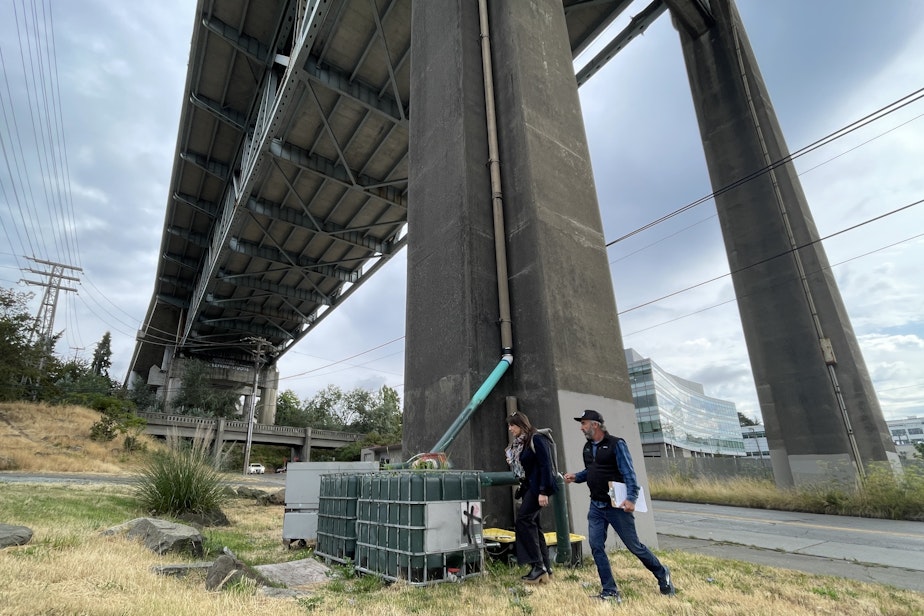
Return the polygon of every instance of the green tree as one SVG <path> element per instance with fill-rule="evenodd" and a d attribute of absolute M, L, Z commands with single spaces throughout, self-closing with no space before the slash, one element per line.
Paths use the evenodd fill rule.
<path fill-rule="evenodd" d="M 29 390 L 28 383 L 37 384 L 40 376 L 38 371 L 41 349 L 30 343 L 30 334 L 35 320 L 29 313 L 27 305 L 33 295 L 0 288 L 0 400 L 18 400 L 27 397 Z"/>
<path fill-rule="evenodd" d="M 740 411 L 737 413 L 738 417 L 740 426 L 752 426 L 759 425 L 758 422 L 743 414 Z"/>
<path fill-rule="evenodd" d="M 389 442 L 379 442 L 375 444 L 389 444 L 401 438 L 402 424 L 402 412 L 400 406 L 400 399 L 396 390 L 384 385 L 379 391 L 374 393 L 358 389 L 348 394 L 346 398 L 346 403 L 353 411 L 353 420 L 348 426 L 348 430 L 368 434 L 377 433 L 381 439 L 385 439 Z"/>
<path fill-rule="evenodd" d="M 309 427 L 378 434 L 400 439 L 402 418 L 399 397 L 396 390 L 384 386 L 376 393 L 359 387 L 346 392 L 334 385 L 330 385 L 318 393 L 304 405 Z"/>
<path fill-rule="evenodd" d="M 913 444 L 916 450 L 915 457 L 918 458 L 924 458 L 924 441 Z"/>
<path fill-rule="evenodd" d="M 42 390 L 42 399 L 55 404 L 75 404 L 93 407 L 95 399 L 111 396 L 118 387 L 106 376 L 94 373 L 91 368 L 89 363 L 81 359 L 76 359 L 64 362 L 56 359 L 55 361 L 46 361 L 43 377 L 48 381 Z"/>
<path fill-rule="evenodd" d="M 280 393 L 277 399 L 275 422 L 279 426 L 308 427 L 307 418 L 301 406 L 302 404 L 296 394 L 291 390 L 287 389 Z"/>
<path fill-rule="evenodd" d="M 318 429 L 345 430 L 346 426 L 341 417 L 344 395 L 338 386 L 329 385 L 306 402 L 303 410 L 305 415 L 306 426 Z"/>
<path fill-rule="evenodd" d="M 127 394 L 128 399 L 132 401 L 140 411 L 156 412 L 162 409 L 162 401 L 157 399 L 155 391 L 149 387 L 142 377 L 135 375 L 132 379 L 129 390 Z"/>
<path fill-rule="evenodd" d="M 131 451 L 137 447 L 138 437 L 144 430 L 146 426 L 146 421 L 135 413 L 136 408 L 133 402 L 127 399 L 110 396 L 106 397 L 98 397 L 93 403 L 87 405 L 101 413 L 101 419 L 91 427 L 91 439 L 99 441 L 111 441 L 119 434 L 125 435 L 124 448 Z"/>
<path fill-rule="evenodd" d="M 97 345 L 94 352 L 92 363 L 90 368 L 93 374 L 100 376 L 109 377 L 108 371 L 111 366 L 111 359 L 112 355 L 111 344 L 111 334 L 107 330 Z"/>
<path fill-rule="evenodd" d="M 210 368 L 207 363 L 199 360 L 188 360 L 181 381 L 180 389 L 173 403 L 173 411 L 181 414 L 214 417 L 224 417 L 228 418 L 236 416 L 238 412 L 237 404 L 239 397 L 234 391 L 216 389 L 210 381 Z"/>

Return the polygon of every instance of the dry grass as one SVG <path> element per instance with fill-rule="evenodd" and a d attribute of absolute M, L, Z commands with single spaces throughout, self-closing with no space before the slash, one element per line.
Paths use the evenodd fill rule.
<path fill-rule="evenodd" d="M 160 557 L 124 537 L 101 537 L 100 531 L 140 515 L 129 485 L 36 485 L 0 482 L 0 523 L 27 525 L 35 532 L 29 545 L 0 550 L 0 616 L 62 615 L 145 616 L 237 616 L 267 614 L 278 616 L 320 614 L 327 616 L 436 614 L 507 615 L 577 615 L 610 614 L 618 608 L 588 598 L 600 588 L 592 561 L 575 570 L 557 569 L 553 583 L 532 588 L 520 582 L 521 568 L 491 563 L 488 574 L 459 583 L 414 587 L 399 583 L 386 586 L 373 576 L 336 578 L 300 599 L 269 599 L 250 586 L 240 585 L 216 594 L 205 591 L 202 573 L 179 579 L 152 574 L 152 566 L 193 560 L 175 555 Z M 832 577 L 812 575 L 676 551 L 658 553 L 672 569 L 678 596 L 662 597 L 652 576 L 626 551 L 611 554 L 614 572 L 626 599 L 621 609 L 634 615 L 801 615 L 830 614 L 916 616 L 924 614 L 924 594 Z M 98 414 L 84 409 L 0 404 L 0 456 L 10 456 L 10 451 L 27 452 L 21 470 L 123 472 L 135 461 L 125 458 L 114 442 L 98 446 L 85 437 Z M 307 557 L 307 551 L 287 550 L 281 545 L 282 507 L 266 507 L 252 500 L 233 499 L 224 509 L 233 526 L 203 530 L 210 560 L 225 545 L 253 566 Z"/>
<path fill-rule="evenodd" d="M 672 501 L 694 502 L 779 510 L 915 521 L 924 521 L 924 474 L 912 467 L 907 468 L 901 476 L 896 477 L 887 465 L 872 467 L 867 476 L 867 482 L 862 490 L 848 489 L 837 484 L 831 485 L 803 486 L 787 489 L 779 489 L 773 481 L 743 477 L 718 479 L 694 478 L 676 475 L 649 478 L 650 492 L 653 498 Z"/>
<path fill-rule="evenodd" d="M 160 557 L 124 537 L 101 537 L 100 531 L 130 516 L 127 486 L 89 487 L 0 484 L 0 520 L 29 526 L 36 532 L 30 545 L 0 550 L 0 616 L 42 615 L 237 616 L 271 613 L 275 616 L 322 614 L 333 616 L 367 615 L 456 614 L 493 616 L 511 614 L 586 615 L 611 614 L 616 606 L 595 601 L 588 596 L 600 589 L 593 563 L 574 570 L 557 569 L 553 583 L 529 588 L 518 579 L 522 569 L 493 563 L 485 576 L 469 578 L 462 583 L 412 587 L 401 583 L 385 585 L 371 576 L 336 579 L 300 598 L 268 598 L 245 584 L 215 594 L 205 591 L 202 573 L 179 579 L 152 574 L 151 567 L 190 560 L 175 556 Z M 697 615 L 881 615 L 908 616 L 924 614 L 924 595 L 832 577 L 817 576 L 675 551 L 661 552 L 662 559 L 672 567 L 679 595 L 662 598 L 651 575 L 625 550 L 610 556 L 625 599 L 623 608 L 637 616 L 668 614 Z M 281 509 L 260 506 L 251 501 L 235 500 L 227 510 L 233 529 L 220 532 L 238 534 L 236 552 L 248 562 L 273 562 L 308 555 L 303 551 L 287 551 L 280 545 Z M 211 536 L 211 558 L 222 543 Z M 67 500 L 61 507 L 49 507 L 44 503 Z M 21 504 L 30 499 L 41 511 Z M 100 509 L 94 516 L 87 511 L 94 506 Z"/>
<path fill-rule="evenodd" d="M 734 478 L 712 479 L 698 478 L 694 480 L 672 475 L 661 477 L 649 477 L 649 485 L 652 498 L 663 500 L 678 500 L 686 502 L 720 503 L 734 506 L 764 508 L 770 503 L 791 501 L 786 494 L 780 491 L 773 481 L 747 478 Z"/>
<path fill-rule="evenodd" d="M 269 599 L 251 592 L 206 593 L 201 577 L 182 579 L 151 574 L 150 567 L 175 561 L 156 556 L 141 545 L 118 538 L 79 537 L 57 534 L 51 529 L 37 527 L 38 544 L 5 550 L 0 555 L 0 614 L 6 616 L 84 614 L 123 616 L 132 615 L 187 615 L 191 616 L 256 614 L 270 611 L 278 615 L 301 613 L 295 604 Z"/>
<path fill-rule="evenodd" d="M 35 472 L 83 472 L 116 474 L 135 467 L 140 457 L 126 454 L 122 447 L 122 437 L 106 443 L 89 440 L 90 427 L 101 418 L 101 413 L 83 407 L 75 406 L 54 406 L 21 402 L 11 403 L 0 403 L 0 470 L 11 470 Z M 152 439 L 142 436 L 140 442 L 151 448 L 161 446 Z"/>

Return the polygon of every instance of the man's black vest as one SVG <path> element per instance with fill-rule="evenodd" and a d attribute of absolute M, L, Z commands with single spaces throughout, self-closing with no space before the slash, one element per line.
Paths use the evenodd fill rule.
<path fill-rule="evenodd" d="M 616 452 L 617 442 L 624 440 L 607 433 L 597 446 L 595 456 L 593 450 L 593 443 L 588 440 L 583 449 L 583 458 L 587 474 L 587 482 L 590 492 L 591 499 L 597 501 L 610 502 L 608 493 L 609 481 L 623 482 L 623 477 L 618 467 Z"/>

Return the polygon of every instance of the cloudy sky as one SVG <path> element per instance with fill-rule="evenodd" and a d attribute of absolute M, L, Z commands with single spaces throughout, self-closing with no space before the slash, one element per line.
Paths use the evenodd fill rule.
<path fill-rule="evenodd" d="M 10 0 L 0 5 L 0 130 L 3 160 L 0 164 L 0 286 L 37 293 L 32 310 L 37 310 L 42 288 L 21 284 L 20 279 L 42 280 L 26 269 L 46 270 L 27 256 L 82 268 L 76 293 L 61 293 L 54 330 L 64 332 L 56 351 L 63 356 L 89 358 L 106 330 L 113 334 L 113 377 L 123 379 L 152 292 L 173 159 L 195 7 L 193 0 L 139 3 L 120 0 Z M 924 414 L 924 204 L 897 211 L 924 198 L 924 101 L 916 101 L 795 160 L 821 236 L 831 263 L 887 419 Z M 877 3 L 875 10 L 857 0 L 738 0 L 738 6 L 790 149 L 794 152 L 924 88 L 924 3 L 902 0 Z M 703 383 L 707 394 L 732 400 L 744 414 L 757 418 L 758 405 L 713 202 L 709 201 L 611 246 L 609 256 L 624 342 L 674 374 Z M 677 34 L 666 15 L 599 72 L 580 90 L 607 242 L 613 241 L 711 193 Z M 305 399 L 327 385 L 373 388 L 388 385 L 403 394 L 405 259 L 401 253 L 280 362 L 281 384 Z M 647 3 L 638 2 L 611 30 L 614 34 Z M 576 60 L 579 68 L 592 57 L 593 49 Z"/>

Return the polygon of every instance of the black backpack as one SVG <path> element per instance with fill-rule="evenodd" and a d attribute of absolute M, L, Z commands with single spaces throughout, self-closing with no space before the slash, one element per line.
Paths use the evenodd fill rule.
<path fill-rule="evenodd" d="M 557 459 L 557 451 L 556 444 L 552 435 L 552 428 L 540 428 L 536 429 L 536 433 L 533 438 L 539 436 L 548 440 L 553 477 L 557 477 L 559 474 Z M 534 453 L 535 451 L 535 446 L 531 439 L 530 446 Z"/>

